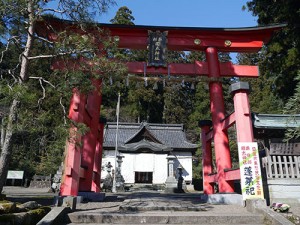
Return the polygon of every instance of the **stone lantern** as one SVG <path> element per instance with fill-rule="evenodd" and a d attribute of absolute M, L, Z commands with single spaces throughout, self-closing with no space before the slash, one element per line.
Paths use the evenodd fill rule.
<path fill-rule="evenodd" d="M 115 177 L 116 183 L 116 190 L 119 191 L 124 191 L 124 183 L 125 181 L 121 173 L 121 167 L 123 160 L 121 159 L 125 157 L 119 154 L 117 156 L 117 165 Z"/>
<path fill-rule="evenodd" d="M 172 193 L 177 190 L 177 182 L 174 175 L 175 171 L 174 170 L 174 160 L 176 157 L 172 155 L 168 155 L 170 156 L 167 156 L 168 164 L 168 176 L 165 183 L 165 192 Z"/>

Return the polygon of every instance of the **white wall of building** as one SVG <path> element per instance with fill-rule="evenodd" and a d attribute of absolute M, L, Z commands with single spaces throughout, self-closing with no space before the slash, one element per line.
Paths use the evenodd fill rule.
<path fill-rule="evenodd" d="M 173 155 L 175 155 L 177 159 L 174 164 L 174 170 L 176 170 L 176 178 L 178 175 L 178 171 L 177 169 L 179 165 L 179 161 L 183 169 L 183 177 L 185 181 L 192 181 L 193 174 L 192 173 L 192 153 L 190 152 L 173 152 Z"/>
<path fill-rule="evenodd" d="M 123 157 L 122 169 L 121 171 L 126 183 L 135 183 L 135 172 L 153 172 L 153 184 L 161 184 L 165 183 L 168 175 L 168 171 L 167 154 L 140 153 L 122 153 Z M 192 154 L 189 152 L 173 152 L 174 155 L 176 155 L 177 159 L 175 159 L 174 170 L 178 167 L 180 162 L 183 168 L 183 174 L 184 180 L 188 181 L 192 181 Z M 109 162 L 113 165 L 112 170 L 115 165 L 114 157 L 115 153 L 114 149 L 109 151 L 104 151 L 104 155 L 102 161 L 102 168 L 101 179 L 104 179 L 106 177 L 107 173 L 105 165 Z"/>

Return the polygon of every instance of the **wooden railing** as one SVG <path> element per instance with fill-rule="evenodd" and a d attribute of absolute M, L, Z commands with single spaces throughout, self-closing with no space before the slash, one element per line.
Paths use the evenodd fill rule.
<path fill-rule="evenodd" d="M 266 170 L 267 179 L 268 178 L 300 178 L 300 156 L 281 156 L 277 155 L 277 156 L 272 155 L 274 156 L 270 156 L 264 157 L 262 159 L 262 165 Z"/>

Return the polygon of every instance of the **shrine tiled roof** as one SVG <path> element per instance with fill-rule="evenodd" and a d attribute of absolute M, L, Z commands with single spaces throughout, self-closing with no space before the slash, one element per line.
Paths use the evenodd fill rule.
<path fill-rule="evenodd" d="M 194 151 L 197 149 L 198 145 L 190 143 L 186 138 L 186 136 L 184 132 L 183 125 L 179 124 L 156 124 L 148 123 L 142 122 L 144 123 L 119 123 L 118 130 L 118 147 L 126 151 L 130 149 L 134 150 L 135 149 L 146 147 L 152 149 L 153 151 L 157 151 L 161 149 L 170 151 L 173 150 L 190 151 Z M 106 148 L 115 148 L 115 143 L 117 126 L 115 122 L 108 122 L 105 129 L 103 147 Z M 147 134 L 145 137 L 145 133 Z"/>
<path fill-rule="evenodd" d="M 291 115 L 281 114 L 262 114 L 252 113 L 253 127 L 259 129 L 283 129 L 300 127 L 300 114 Z"/>

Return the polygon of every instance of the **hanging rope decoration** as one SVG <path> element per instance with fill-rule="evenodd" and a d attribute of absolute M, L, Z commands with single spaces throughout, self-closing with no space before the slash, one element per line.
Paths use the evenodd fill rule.
<path fill-rule="evenodd" d="M 146 63 L 144 63 L 144 77 L 145 87 L 149 86 L 148 85 L 148 83 L 146 75 L 146 71 L 147 67 Z"/>
<path fill-rule="evenodd" d="M 127 76 L 126 79 L 126 85 L 128 88 L 129 84 L 129 76 Z"/>
<path fill-rule="evenodd" d="M 181 85 L 183 87 L 185 87 L 185 82 L 186 81 L 182 80 Z"/>

